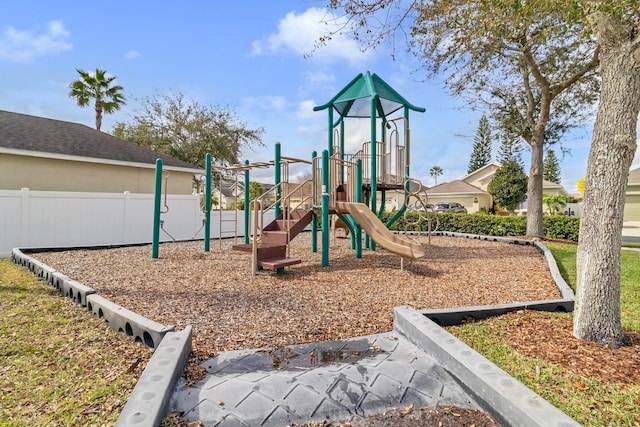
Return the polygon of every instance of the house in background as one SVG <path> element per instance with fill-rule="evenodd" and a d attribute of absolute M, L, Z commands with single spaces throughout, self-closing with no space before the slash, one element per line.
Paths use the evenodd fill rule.
<path fill-rule="evenodd" d="M 244 184 L 236 181 L 223 181 L 219 187 L 212 190 L 212 196 L 217 203 L 213 203 L 213 208 L 226 209 L 231 209 L 239 200 L 243 200 L 244 196 Z"/>
<path fill-rule="evenodd" d="M 493 209 L 493 200 L 491 195 L 488 191 L 488 187 L 496 172 L 502 165 L 498 163 L 490 163 L 458 180 L 437 185 L 428 190 L 428 203 L 432 204 L 452 202 L 457 202 L 461 204 L 466 208 L 468 213 L 475 213 L 483 211 L 487 212 Z M 567 196 L 568 194 L 562 185 L 548 181 L 543 181 L 543 194 L 558 195 L 563 195 Z M 516 211 L 519 213 L 526 213 L 526 202 Z"/>
<path fill-rule="evenodd" d="M 19 190 L 26 187 L 31 190 L 50 191 L 118 193 L 126 192 L 154 194 L 155 182 L 155 161 L 160 157 L 163 161 L 163 175 L 168 177 L 166 186 L 168 194 L 192 194 L 194 175 L 203 174 L 203 170 L 194 165 L 151 150 L 80 124 L 44 118 L 0 110 L 0 190 Z"/>
<path fill-rule="evenodd" d="M 626 192 L 626 197 L 624 213 L 623 215 L 624 221 L 640 221 L 640 168 L 630 170 L 629 174 Z"/>
<path fill-rule="evenodd" d="M 244 182 L 236 181 L 229 181 L 223 180 L 221 186 L 212 189 L 212 196 L 217 203 L 213 203 L 213 209 L 232 209 L 237 206 L 237 202 L 244 203 L 245 186 Z M 267 192 L 275 185 L 271 184 L 260 183 L 262 185 L 264 192 Z M 270 195 L 265 197 L 264 202 L 267 206 L 274 202 L 273 198 Z"/>

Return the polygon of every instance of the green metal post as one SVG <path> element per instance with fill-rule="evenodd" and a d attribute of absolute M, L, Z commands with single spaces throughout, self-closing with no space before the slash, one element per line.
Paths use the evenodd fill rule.
<path fill-rule="evenodd" d="M 404 127 L 405 133 L 404 137 L 405 147 L 405 161 L 406 177 L 410 177 L 410 137 L 409 114 L 409 108 L 405 106 L 404 111 Z"/>
<path fill-rule="evenodd" d="M 371 178 L 371 209 L 375 214 L 377 211 L 377 147 L 376 124 L 376 105 L 379 98 L 375 95 L 371 100 L 370 110 L 371 122 Z M 374 252 L 376 246 L 374 241 L 371 239 L 370 248 Z"/>
<path fill-rule="evenodd" d="M 311 225 L 312 230 L 311 239 L 312 252 L 317 254 L 317 233 L 318 229 L 317 224 L 317 218 L 314 212 L 314 216 Z M 315 181 L 316 177 L 312 168 L 312 183 L 313 191 L 315 191 Z M 312 165 L 315 165 L 315 160 L 317 156 L 317 152 L 313 150 L 312 155 Z"/>
<path fill-rule="evenodd" d="M 251 221 L 249 208 L 250 202 L 250 191 L 249 193 L 250 185 L 249 164 L 249 160 L 245 160 L 245 164 L 247 167 L 245 170 L 244 195 L 244 211 L 245 215 L 244 228 L 244 243 L 249 245 L 249 230 Z"/>
<path fill-rule="evenodd" d="M 210 249 L 210 241 L 211 207 L 211 194 L 212 190 L 211 175 L 211 167 L 212 157 L 210 153 L 207 153 L 205 157 L 205 169 L 206 173 L 205 188 L 205 218 L 204 241 L 204 251 L 209 253 Z"/>
<path fill-rule="evenodd" d="M 333 121 L 333 108 L 330 107 L 328 111 L 328 151 L 329 155 L 333 155 L 333 130 L 334 126 Z"/>
<path fill-rule="evenodd" d="M 154 206 L 153 238 L 152 247 L 152 258 L 159 258 L 159 246 L 160 224 L 161 204 L 162 182 L 162 173 L 163 161 L 159 157 L 156 161 L 155 183 Z"/>
<path fill-rule="evenodd" d="M 324 267 L 329 265 L 329 236 L 330 232 L 329 228 L 329 195 L 328 191 L 329 179 L 329 154 L 328 150 L 324 150 L 322 154 L 322 199 L 321 216 L 322 225 L 321 223 L 322 231 L 322 266 Z"/>
<path fill-rule="evenodd" d="M 355 195 L 357 203 L 362 203 L 362 160 L 357 158 L 356 163 L 356 193 Z M 356 223 L 355 227 L 356 235 L 356 258 L 362 258 L 362 229 L 360 225 Z"/>
<path fill-rule="evenodd" d="M 341 160 L 344 161 L 345 157 L 345 148 L 344 143 L 345 145 L 344 136 L 344 119 L 340 119 L 340 150 Z M 341 183 L 344 184 L 345 180 L 345 169 L 344 164 L 342 164 L 341 171 Z"/>
<path fill-rule="evenodd" d="M 275 171 L 276 198 L 275 213 L 275 217 L 278 218 L 281 213 L 281 207 L 280 200 L 282 195 L 281 178 L 281 147 L 280 143 L 275 143 L 275 157 L 274 161 Z"/>

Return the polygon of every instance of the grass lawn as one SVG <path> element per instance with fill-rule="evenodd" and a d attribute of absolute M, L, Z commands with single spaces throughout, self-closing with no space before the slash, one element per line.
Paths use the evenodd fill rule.
<path fill-rule="evenodd" d="M 150 356 L 150 352 L 138 344 L 108 329 L 104 321 L 98 319 L 86 310 L 79 309 L 70 299 L 66 298 L 24 269 L 5 259 L 0 260 L 0 426 L 91 425 L 108 425 L 116 420 Z"/>
<path fill-rule="evenodd" d="M 556 322 L 570 322 L 573 316 L 569 313 L 547 313 L 527 312 L 517 316 L 503 316 L 465 325 L 448 328 L 448 330 L 530 388 L 582 424 L 589 426 L 638 425 L 640 421 L 640 383 L 615 382 L 598 379 L 591 375 L 584 375 L 570 372 L 562 366 L 537 357 L 528 356 L 516 350 L 505 331 L 513 327 L 513 323 L 525 320 L 533 322 L 556 318 Z M 621 307 L 623 328 L 628 332 L 640 332 L 640 252 L 623 250 L 622 255 L 621 284 Z M 546 242 L 546 246 L 552 251 L 562 275 L 574 290 L 576 285 L 576 245 Z M 579 361 L 588 369 L 589 358 Z M 628 367 L 637 371 L 637 365 Z"/>

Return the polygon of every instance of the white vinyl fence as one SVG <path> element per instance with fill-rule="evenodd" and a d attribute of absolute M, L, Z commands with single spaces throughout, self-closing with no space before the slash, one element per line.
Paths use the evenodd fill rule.
<path fill-rule="evenodd" d="M 52 191 L 33 191 L 23 190 L 0 190 L 0 257 L 9 257 L 13 248 L 53 248 L 151 243 L 153 236 L 153 208 L 154 198 L 153 194 L 56 192 Z M 169 210 L 161 215 L 163 225 L 159 235 L 162 241 L 204 239 L 203 214 L 200 209 L 198 195 L 167 195 L 166 204 Z M 211 211 L 211 238 L 241 236 L 244 232 L 244 211 Z M 219 214 L 223 215 L 221 223 Z"/>

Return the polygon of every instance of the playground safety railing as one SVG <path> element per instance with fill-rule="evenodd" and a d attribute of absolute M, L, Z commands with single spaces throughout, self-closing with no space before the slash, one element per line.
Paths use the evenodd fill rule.
<path fill-rule="evenodd" d="M 340 197 L 340 201 L 355 202 L 357 189 L 356 184 L 356 161 L 342 159 L 339 152 L 335 152 L 329 159 L 328 170 L 328 185 L 327 192 L 329 196 L 329 202 L 330 208 L 335 207 L 335 203 Z M 322 202 L 322 159 L 319 157 L 314 159 L 312 168 L 313 186 L 313 203 L 315 207 L 320 207 Z"/>
<path fill-rule="evenodd" d="M 375 179 L 377 184 L 384 184 L 401 185 L 403 182 L 406 164 L 406 149 L 396 141 L 387 143 L 379 141 L 376 145 L 376 168 Z M 359 158 L 362 162 L 363 183 L 370 184 L 373 178 L 371 171 L 371 166 L 372 152 L 370 142 L 365 142 L 360 150 L 353 154 L 344 154 L 344 160 L 354 162 Z"/>

